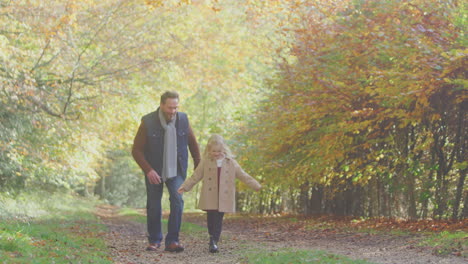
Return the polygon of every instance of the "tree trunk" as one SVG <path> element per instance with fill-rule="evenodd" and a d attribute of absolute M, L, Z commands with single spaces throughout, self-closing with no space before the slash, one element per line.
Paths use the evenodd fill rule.
<path fill-rule="evenodd" d="M 322 211 L 323 191 L 323 187 L 324 186 L 316 184 L 318 185 L 313 186 L 312 191 L 310 207 L 310 213 L 313 214 L 320 214 L 324 211 Z"/>
<path fill-rule="evenodd" d="M 415 179 L 413 174 L 409 173 L 407 173 L 407 190 L 408 210 L 408 219 L 413 220 L 417 219 L 416 201 L 415 194 Z"/>
<path fill-rule="evenodd" d="M 309 183 L 307 182 L 303 184 L 302 184 L 299 196 L 299 209 L 303 211 L 301 212 L 305 215 L 309 215 L 310 214 L 309 209 L 310 211 L 309 204 Z"/>
<path fill-rule="evenodd" d="M 364 200 L 365 192 L 364 188 L 360 186 L 356 186 L 353 191 L 353 196 L 352 209 L 351 214 L 354 216 L 364 216 L 365 213 L 364 210 L 365 207 L 363 206 Z"/>
<path fill-rule="evenodd" d="M 435 199 L 436 207 L 434 213 L 434 218 L 438 218 L 440 220 L 442 217 L 443 213 L 445 209 L 444 202 L 443 203 L 444 189 L 445 189 L 443 185 L 445 181 L 444 176 L 440 168 L 437 172 L 436 183 Z"/>
<path fill-rule="evenodd" d="M 468 218 L 468 191 L 465 191 L 464 198 L 464 206 L 462 214 L 461 219 L 465 219 Z"/>
<path fill-rule="evenodd" d="M 460 177 L 457 186 L 456 194 L 454 203 L 453 210 L 452 219 L 456 220 L 458 219 L 459 209 L 460 204 L 462 195 L 464 189 L 466 176 L 467 176 L 467 169 L 462 169 L 464 170 L 460 170 Z"/>
<path fill-rule="evenodd" d="M 448 164 L 447 163 L 446 155 L 444 152 L 443 145 L 445 144 L 446 138 L 445 136 L 440 137 L 436 134 L 434 137 L 434 148 L 433 150 L 436 154 L 437 166 L 438 164 L 435 186 L 436 186 L 435 199 L 436 207 L 434 213 L 434 218 L 438 218 L 440 220 L 444 214 L 446 209 L 447 192 L 447 188 L 446 184 L 448 182 L 446 178 L 447 168 Z"/>
<path fill-rule="evenodd" d="M 365 212 L 370 218 L 378 216 L 381 212 L 380 213 L 381 203 L 381 186 L 380 177 L 375 176 L 371 181 L 368 187 L 368 195 L 369 199 L 369 204 L 367 212 Z"/>
<path fill-rule="evenodd" d="M 468 131 L 465 125 L 465 119 L 466 115 L 464 110 L 462 106 L 459 107 L 458 115 L 457 130 L 455 144 L 459 145 L 455 148 L 457 149 L 456 155 L 457 161 L 461 163 L 465 161 L 466 157 L 466 153 L 467 137 Z M 453 210 L 452 219 L 456 220 L 459 216 L 459 209 L 464 189 L 466 177 L 468 172 L 468 168 L 465 168 L 458 171 L 460 176 L 458 181 L 454 203 Z"/>
<path fill-rule="evenodd" d="M 100 195 L 101 199 L 105 199 L 106 195 L 106 190 L 105 185 L 106 179 L 105 181 L 106 177 L 104 176 L 101 177 L 100 191 Z"/>
<path fill-rule="evenodd" d="M 421 211 L 421 218 L 425 220 L 428 216 L 428 210 L 429 198 L 432 197 L 431 192 L 431 188 L 433 187 L 434 175 L 435 171 L 434 169 L 430 169 L 427 182 L 423 183 L 423 188 L 422 192 L 428 194 L 423 197 Z M 432 167 L 435 163 L 435 154 L 433 151 L 431 154 L 431 159 L 430 164 Z"/>

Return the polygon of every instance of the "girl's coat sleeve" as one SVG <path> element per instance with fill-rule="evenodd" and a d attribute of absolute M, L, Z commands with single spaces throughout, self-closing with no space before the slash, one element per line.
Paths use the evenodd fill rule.
<path fill-rule="evenodd" d="M 244 171 L 236 161 L 234 163 L 236 171 L 236 178 L 237 178 L 246 184 L 251 188 L 255 190 L 259 190 L 261 187 L 260 183 L 251 176 Z"/>
<path fill-rule="evenodd" d="M 196 184 L 203 178 L 204 166 L 204 161 L 202 158 L 202 160 L 197 167 L 194 172 L 192 176 L 184 182 L 181 186 L 185 191 L 190 191 L 193 187 Z"/>

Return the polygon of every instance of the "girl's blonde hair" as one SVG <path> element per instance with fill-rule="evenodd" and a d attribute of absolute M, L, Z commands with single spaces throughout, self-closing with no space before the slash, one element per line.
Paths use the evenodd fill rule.
<path fill-rule="evenodd" d="M 210 158 L 210 149 L 214 146 L 221 146 L 221 148 L 226 158 L 234 158 L 234 156 L 229 148 L 225 142 L 222 136 L 221 136 L 217 134 L 213 134 L 208 140 L 206 147 L 204 151 L 204 158 Z"/>

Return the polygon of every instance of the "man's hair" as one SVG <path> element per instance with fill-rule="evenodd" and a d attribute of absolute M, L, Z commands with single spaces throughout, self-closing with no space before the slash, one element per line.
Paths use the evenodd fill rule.
<path fill-rule="evenodd" d="M 177 92 L 173 91 L 167 91 L 163 93 L 160 100 L 160 104 L 165 104 L 166 100 L 166 99 L 171 98 L 175 99 L 179 99 L 179 94 Z"/>

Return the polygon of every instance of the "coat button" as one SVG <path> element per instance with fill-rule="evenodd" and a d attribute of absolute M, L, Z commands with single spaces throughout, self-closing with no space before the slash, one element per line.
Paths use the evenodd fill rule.
<path fill-rule="evenodd" d="M 211 191 L 211 188 L 207 189 L 210 191 Z"/>
<path fill-rule="evenodd" d="M 211 178 L 208 178 L 208 180 L 211 180 Z"/>

